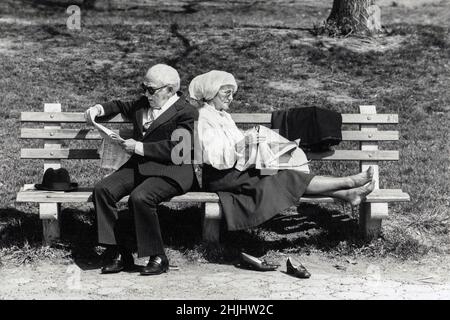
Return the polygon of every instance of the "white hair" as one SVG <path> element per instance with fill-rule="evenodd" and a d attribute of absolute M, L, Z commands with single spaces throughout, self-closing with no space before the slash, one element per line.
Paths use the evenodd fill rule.
<path fill-rule="evenodd" d="M 180 89 L 180 77 L 177 71 L 172 67 L 168 65 L 164 64 L 157 64 L 149 68 L 147 72 L 146 77 L 148 80 L 152 80 L 157 86 L 162 86 L 169 85 L 173 87 L 176 92 Z"/>

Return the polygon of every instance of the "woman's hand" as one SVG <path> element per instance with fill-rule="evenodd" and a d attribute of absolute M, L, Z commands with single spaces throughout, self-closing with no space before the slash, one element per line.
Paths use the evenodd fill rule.
<path fill-rule="evenodd" d="M 124 140 L 124 139 L 120 137 L 121 136 L 115 133 L 112 133 L 110 136 L 110 138 L 114 140 L 119 142 L 123 142 Z"/>
<path fill-rule="evenodd" d="M 255 135 L 251 135 L 247 136 L 248 140 L 247 141 L 248 144 L 258 144 L 266 141 L 266 136 L 259 134 Z"/>

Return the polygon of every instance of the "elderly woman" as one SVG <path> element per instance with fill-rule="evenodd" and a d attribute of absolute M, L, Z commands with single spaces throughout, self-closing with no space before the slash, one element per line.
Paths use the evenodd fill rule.
<path fill-rule="evenodd" d="M 303 194 L 312 195 L 324 195 L 334 197 L 349 202 L 354 207 L 360 204 L 374 188 L 373 171 L 371 167 L 365 172 L 350 176 L 342 177 L 325 177 L 295 170 L 283 170 L 273 175 L 262 175 L 246 157 L 242 149 L 245 134 L 238 128 L 227 111 L 238 88 L 236 81 L 232 74 L 222 71 L 214 70 L 196 77 L 190 82 L 189 90 L 191 103 L 199 107 L 199 117 L 197 125 L 197 146 L 202 154 L 203 168 L 203 186 L 206 190 L 218 193 L 226 221 L 228 230 L 240 230 L 256 226 L 270 219 L 281 211 L 288 208 L 297 203 Z M 258 143 L 264 140 L 264 136 L 260 138 L 246 143 Z"/>

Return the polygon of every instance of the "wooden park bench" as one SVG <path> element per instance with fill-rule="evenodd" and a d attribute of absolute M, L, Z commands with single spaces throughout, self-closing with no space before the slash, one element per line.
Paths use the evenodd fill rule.
<path fill-rule="evenodd" d="M 351 114 L 342 114 L 343 125 L 350 124 L 357 125 L 359 130 L 342 131 L 343 140 L 360 142 L 358 149 L 350 150 L 336 150 L 323 153 L 307 153 L 308 158 L 312 160 L 329 161 L 358 161 L 362 170 L 366 170 L 369 166 L 373 166 L 375 170 L 376 189 L 371 193 L 360 207 L 359 220 L 361 229 L 368 238 L 377 237 L 380 231 L 382 219 L 388 217 L 388 203 L 395 202 L 410 201 L 409 195 L 399 189 L 380 189 L 379 178 L 379 167 L 382 161 L 399 161 L 399 150 L 378 150 L 378 144 L 382 141 L 394 141 L 399 140 L 399 131 L 378 131 L 378 125 L 387 124 L 391 125 L 398 124 L 398 114 L 377 114 L 375 106 L 360 106 L 359 113 Z M 48 168 L 60 168 L 62 159 L 100 159 L 96 149 L 78 149 L 62 148 L 61 140 L 101 140 L 100 136 L 95 128 L 87 128 L 83 113 L 77 112 L 61 112 L 61 104 L 45 104 L 43 112 L 21 112 L 21 123 L 42 123 L 44 127 L 38 128 L 21 127 L 21 139 L 41 139 L 44 147 L 38 148 L 21 148 L 21 159 L 44 159 L 44 171 Z M 80 186 L 77 191 L 65 192 L 57 192 L 33 190 L 27 190 L 24 185 L 17 195 L 17 202 L 31 202 L 38 203 L 40 217 L 43 221 L 43 241 L 48 244 L 53 240 L 59 238 L 59 227 L 58 218 L 61 203 L 76 203 L 89 202 L 92 188 Z M 208 241 L 218 241 L 220 221 L 222 214 L 217 194 L 205 192 L 189 192 L 183 195 L 172 198 L 171 203 L 183 202 L 196 203 L 202 203 L 204 208 L 203 229 L 203 240 Z M 254 113 L 256 114 L 239 113 L 231 115 L 239 125 L 258 124 L 270 126 L 271 114 Z M 299 199 L 300 202 L 321 203 L 331 203 L 337 199 L 324 196 L 306 196 Z M 77 123 L 80 128 L 62 128 L 61 123 Z M 112 123 L 126 123 L 119 115 L 108 121 Z M 39 183 L 38 177 L 30 177 L 29 183 Z M 126 202 L 129 197 L 125 197 L 121 202 Z"/>

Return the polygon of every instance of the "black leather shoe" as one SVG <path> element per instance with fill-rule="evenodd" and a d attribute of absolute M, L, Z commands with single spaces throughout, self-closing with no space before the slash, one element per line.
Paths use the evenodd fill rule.
<path fill-rule="evenodd" d="M 158 275 L 168 271 L 169 267 L 169 262 L 166 256 L 162 256 L 156 255 L 158 256 L 152 256 L 149 261 L 147 265 L 141 270 L 140 274 L 143 275 Z"/>
<path fill-rule="evenodd" d="M 135 265 L 134 264 L 134 260 L 132 254 L 128 252 L 125 252 L 121 254 L 117 252 L 115 255 L 114 253 L 112 257 L 107 257 L 101 270 L 102 275 L 103 274 L 116 273 L 123 271 L 133 270 Z"/>

